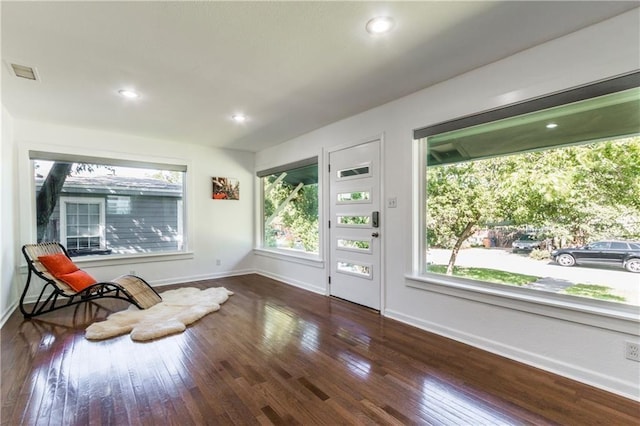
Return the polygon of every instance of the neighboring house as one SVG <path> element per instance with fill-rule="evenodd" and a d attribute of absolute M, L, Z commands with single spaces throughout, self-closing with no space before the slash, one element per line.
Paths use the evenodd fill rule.
<path fill-rule="evenodd" d="M 99 177 L 67 177 L 43 239 L 51 241 L 59 241 L 68 248 L 71 255 L 99 254 L 116 254 L 173 251 L 180 250 L 182 246 L 182 222 L 180 218 L 183 208 L 183 185 L 171 183 L 159 179 L 106 176 Z M 44 179 L 36 178 L 36 190 L 39 191 Z"/>

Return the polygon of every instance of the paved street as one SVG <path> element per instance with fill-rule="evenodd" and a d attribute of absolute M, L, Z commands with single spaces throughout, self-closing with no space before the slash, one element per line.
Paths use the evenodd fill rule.
<path fill-rule="evenodd" d="M 611 293 L 625 298 L 627 304 L 640 305 L 640 275 L 628 272 L 621 268 L 586 266 L 562 267 L 549 260 L 540 261 L 529 258 L 527 253 L 518 254 L 512 253 L 510 249 L 500 249 L 471 248 L 460 251 L 456 264 L 458 266 L 489 268 L 542 277 L 534 287 L 542 290 L 559 291 L 567 287 L 578 283 L 600 285 L 612 288 Z M 435 264 L 447 264 L 450 254 L 450 250 L 438 249 L 430 249 L 429 260 Z"/>

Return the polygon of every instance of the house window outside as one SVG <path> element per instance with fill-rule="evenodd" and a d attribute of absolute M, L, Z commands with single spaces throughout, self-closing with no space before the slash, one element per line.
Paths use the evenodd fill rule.
<path fill-rule="evenodd" d="M 637 250 L 640 232 L 640 88 L 631 87 L 523 113 L 478 123 L 465 127 L 447 129 L 447 125 L 435 125 L 432 130 L 424 129 L 420 138 L 422 162 L 425 171 L 422 233 L 420 273 L 426 277 L 446 276 L 450 279 L 481 287 L 500 285 L 554 293 L 554 298 L 576 296 L 604 302 L 636 306 L 640 305 L 639 277 L 633 259 L 640 257 Z"/>
<path fill-rule="evenodd" d="M 262 182 L 262 217 L 263 221 L 262 248 L 281 250 L 286 252 L 315 255 L 319 253 L 318 187 L 318 169 L 317 158 L 306 160 L 257 173 Z"/>
<path fill-rule="evenodd" d="M 60 220 L 60 240 L 66 247 L 70 253 L 78 253 L 92 251 L 98 251 L 105 248 L 105 204 L 103 199 L 87 198 L 80 198 L 60 197 L 60 205 L 61 209 Z"/>
<path fill-rule="evenodd" d="M 68 250 L 71 256 L 90 255 L 116 255 L 177 252 L 186 250 L 183 243 L 183 202 L 186 167 L 160 164 L 131 163 L 126 161 L 38 152 L 30 152 L 35 177 L 36 231 L 37 241 L 60 241 Z"/>

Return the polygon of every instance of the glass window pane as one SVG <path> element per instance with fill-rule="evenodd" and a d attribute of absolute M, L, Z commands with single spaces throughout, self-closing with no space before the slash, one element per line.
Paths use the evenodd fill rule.
<path fill-rule="evenodd" d="M 353 202 L 357 202 L 368 201 L 370 198 L 370 191 L 356 191 L 354 192 L 341 193 L 337 194 L 337 201 L 342 203 Z"/>
<path fill-rule="evenodd" d="M 64 181 L 62 190 L 57 193 L 51 193 L 45 197 L 56 200 L 54 208 L 37 211 L 37 241 L 67 241 L 79 249 L 79 240 L 73 238 L 82 235 L 86 236 L 84 245 L 88 248 L 109 252 L 113 254 L 128 254 L 184 250 L 183 237 L 184 222 L 183 203 L 185 172 L 166 170 L 113 166 L 106 164 L 87 164 L 33 159 L 36 186 L 34 197 L 44 190 L 51 192 L 51 189 L 43 188 L 43 182 L 51 174 Z M 89 251 L 85 253 L 69 253 L 73 255 L 92 253 Z"/>
<path fill-rule="evenodd" d="M 366 215 L 367 216 L 344 216 L 338 215 L 337 217 L 338 225 L 362 226 L 368 226 L 370 221 L 370 216 Z"/>
<path fill-rule="evenodd" d="M 358 166 L 360 167 L 356 167 L 347 169 L 339 170 L 337 173 L 338 178 L 352 177 L 360 175 L 368 175 L 370 171 L 370 170 L 369 166 Z"/>
<path fill-rule="evenodd" d="M 338 248 L 354 249 L 355 250 L 370 251 L 370 241 L 361 240 L 357 240 L 343 239 L 337 239 L 337 244 Z"/>
<path fill-rule="evenodd" d="M 340 272 L 356 275 L 371 277 L 371 270 L 370 266 L 366 265 L 357 264 L 352 262 L 338 261 L 337 264 L 337 270 Z"/>
<path fill-rule="evenodd" d="M 318 192 L 318 171 L 317 164 L 310 165 L 280 172 L 262 178 L 263 192 L 263 220 L 264 226 L 263 247 L 287 250 L 292 250 L 314 254 L 319 252 Z"/>

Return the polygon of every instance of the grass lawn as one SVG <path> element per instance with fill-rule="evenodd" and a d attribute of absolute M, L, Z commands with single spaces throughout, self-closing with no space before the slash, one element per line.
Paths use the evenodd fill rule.
<path fill-rule="evenodd" d="M 464 267 L 454 266 L 453 276 L 455 276 L 489 282 L 501 284 L 521 286 L 527 284 L 537 281 L 540 277 L 486 268 Z M 428 265 L 427 270 L 430 272 L 441 274 L 446 274 L 447 265 Z"/>
<path fill-rule="evenodd" d="M 481 281 L 508 285 L 521 286 L 537 281 L 540 277 L 492 269 L 484 268 L 466 267 L 454 266 L 453 276 L 467 278 Z M 562 293 L 578 296 L 587 297 L 597 299 L 624 302 L 625 298 L 611 293 L 612 288 L 603 285 L 581 284 L 576 284 L 565 289 Z M 427 270 L 433 273 L 446 274 L 447 265 L 428 265 Z"/>
<path fill-rule="evenodd" d="M 576 284 L 564 290 L 564 293 L 579 296 L 587 297 L 604 300 L 617 301 L 624 302 L 627 298 L 609 293 L 612 289 L 609 287 L 601 285 L 580 284 Z"/>

